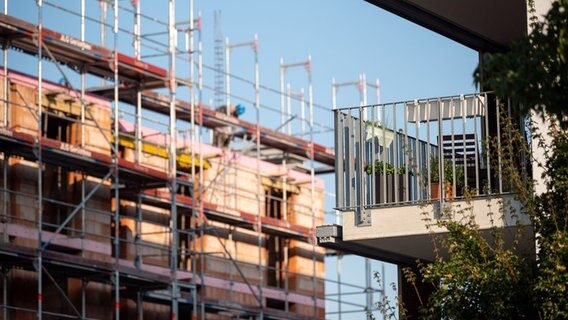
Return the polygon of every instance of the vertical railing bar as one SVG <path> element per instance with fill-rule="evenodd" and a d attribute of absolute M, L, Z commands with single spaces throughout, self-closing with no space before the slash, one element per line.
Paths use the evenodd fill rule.
<path fill-rule="evenodd" d="M 455 123 L 454 118 L 455 114 L 454 97 L 450 97 L 449 106 L 450 110 L 449 110 L 451 121 L 450 119 L 451 127 L 451 145 L 452 153 L 451 157 L 452 167 L 452 194 L 454 198 L 457 194 L 457 190 L 456 183 L 457 185 L 456 168 L 456 154 L 455 150 L 457 146 L 455 140 Z M 443 163 L 443 167 L 445 171 L 445 163 Z"/>
<path fill-rule="evenodd" d="M 510 119 L 512 115 L 511 114 L 511 102 L 510 98 L 507 98 L 507 119 Z M 508 137 L 509 141 L 508 142 L 509 144 L 513 143 L 513 139 L 511 129 L 512 131 L 512 127 L 508 127 Z M 509 191 L 511 191 L 513 187 L 513 181 L 512 179 L 508 179 L 509 183 Z M 510 164 L 513 164 L 513 154 L 511 151 L 510 156 Z M 520 169 L 525 166 L 523 161 Z M 521 155 L 523 151 L 523 148 L 521 148 Z M 521 126 L 518 127 L 521 128 Z"/>
<path fill-rule="evenodd" d="M 478 111 L 481 115 L 481 110 L 479 110 L 480 99 L 480 95 L 475 95 L 475 97 L 472 101 L 472 112 L 474 117 L 473 119 L 474 129 L 475 137 L 474 135 L 475 165 L 475 177 L 476 195 L 480 195 L 479 188 L 479 168 L 480 170 L 479 161 L 479 155 L 478 130 L 477 126 L 478 120 L 476 115 Z M 464 123 L 466 121 L 464 116 Z"/>
<path fill-rule="evenodd" d="M 346 207 L 344 196 L 344 176 L 345 170 L 343 160 L 343 141 L 344 137 L 343 118 L 343 113 L 338 110 L 334 110 L 335 126 L 335 166 L 336 198 L 336 208 Z"/>
<path fill-rule="evenodd" d="M 403 165 L 405 169 L 404 172 L 404 179 L 403 186 L 405 187 L 405 191 L 403 196 L 405 201 L 409 201 L 410 188 L 409 183 L 408 175 L 410 158 L 409 156 L 410 150 L 410 146 L 408 134 L 408 116 L 406 108 L 404 103 L 402 103 L 404 127 L 405 147 L 403 151 L 404 153 L 404 163 Z"/>
<path fill-rule="evenodd" d="M 445 196 L 446 198 L 445 191 L 445 176 L 443 152 L 443 148 L 442 135 L 443 131 L 442 122 L 442 102 L 440 98 L 437 99 L 438 107 L 438 137 L 437 141 L 438 145 L 438 160 L 439 158 L 438 165 L 439 174 L 440 202 L 440 208 L 444 208 Z"/>
<path fill-rule="evenodd" d="M 420 105 L 415 103 L 416 126 L 416 151 L 415 149 L 416 157 L 416 178 L 418 190 L 421 190 L 423 181 L 421 175 L 422 174 L 421 169 L 421 164 L 420 135 Z M 419 201 L 423 199 L 423 192 L 418 192 L 417 200 Z"/>
<path fill-rule="evenodd" d="M 464 185 L 467 189 L 468 183 L 468 176 L 467 149 L 466 136 L 467 132 L 466 127 L 467 125 L 465 116 L 467 112 L 467 107 L 468 105 L 467 98 L 462 95 L 460 97 L 460 108 L 462 115 L 462 132 L 463 140 L 462 138 L 463 160 L 463 169 L 464 175 L 463 179 Z M 475 133 L 474 136 L 475 138 Z"/>
<path fill-rule="evenodd" d="M 497 135 L 497 147 L 498 153 L 497 151 L 498 169 L 497 176 L 498 182 L 498 186 L 499 194 L 503 193 L 502 173 L 501 144 L 501 137 L 500 116 L 501 118 L 500 103 L 499 98 L 496 98 L 496 111 Z"/>
<path fill-rule="evenodd" d="M 490 194 L 492 193 L 491 186 L 491 161 L 490 157 L 491 145 L 490 136 L 488 135 L 489 125 L 489 105 L 486 101 L 485 107 L 486 111 L 485 112 L 485 126 L 486 138 L 485 136 L 486 144 L 486 156 L 487 178 L 487 189 L 488 187 L 487 193 Z M 485 98 L 487 102 L 487 93 L 485 93 Z"/>
<path fill-rule="evenodd" d="M 375 112 L 377 105 L 373 105 L 371 108 L 371 133 L 372 131 L 371 138 L 371 164 L 370 162 L 371 168 L 370 186 L 371 194 L 371 204 L 376 204 L 376 183 L 375 162 L 376 161 L 375 154 L 376 147 L 375 140 L 375 129 L 378 128 L 378 120 L 375 116 Z"/>
<path fill-rule="evenodd" d="M 396 104 L 393 104 L 393 129 L 394 133 L 393 160 L 393 165 L 395 169 L 395 172 L 399 164 L 398 161 L 398 152 L 400 147 L 399 144 L 399 137 L 396 128 L 397 127 L 396 116 L 397 111 L 396 108 Z M 399 199 L 398 198 L 398 179 L 395 178 L 396 174 L 393 174 L 393 183 L 394 189 L 393 191 L 394 195 L 393 200 L 394 198 L 394 203 L 398 203 Z"/>
<path fill-rule="evenodd" d="M 382 189 L 383 197 L 383 204 L 387 202 L 387 190 L 386 165 L 387 160 L 386 158 L 387 154 L 386 150 L 387 150 L 386 146 L 387 145 L 383 146 L 382 155 L 382 164 L 383 168 L 381 177 L 383 181 Z M 386 105 L 382 105 L 382 119 L 384 123 L 382 126 L 383 137 L 383 141 L 386 145 L 386 130 L 388 129 L 386 125 Z M 380 203 L 380 198 L 379 201 Z"/>
<path fill-rule="evenodd" d="M 348 135 L 347 140 L 348 141 L 347 145 L 347 149 L 345 153 L 347 156 L 347 164 L 349 168 L 347 171 L 348 176 L 347 179 L 347 185 L 349 189 L 348 196 L 349 194 L 348 201 L 348 206 L 351 207 L 355 206 L 355 199 L 354 201 L 355 193 L 355 186 L 353 182 L 355 170 L 355 160 L 353 150 L 354 137 L 353 130 L 353 113 L 352 109 L 349 109 L 349 117 L 347 123 L 347 131 Z"/>
<path fill-rule="evenodd" d="M 363 113 L 364 111 L 362 106 L 359 106 L 359 129 L 358 133 L 359 135 L 359 154 L 358 165 L 359 197 L 358 195 L 360 210 L 362 211 L 366 205 L 365 200 L 365 193 L 364 176 L 363 172 L 365 151 L 364 148 L 364 130 L 365 130 L 364 126 Z"/>
<path fill-rule="evenodd" d="M 431 154 L 431 127 L 430 121 L 431 109 L 431 104 L 430 100 L 425 102 L 426 114 L 427 138 L 426 156 L 427 156 L 426 162 L 427 168 L 427 190 L 428 200 L 431 200 L 432 196 L 431 191 L 431 175 L 432 177 L 431 159 L 432 155 Z"/>

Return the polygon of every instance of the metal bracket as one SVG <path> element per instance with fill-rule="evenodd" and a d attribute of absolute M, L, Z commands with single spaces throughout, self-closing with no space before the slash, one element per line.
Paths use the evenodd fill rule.
<path fill-rule="evenodd" d="M 370 226 L 372 225 L 371 218 L 371 210 L 360 207 L 358 207 L 356 212 L 357 218 L 357 226 Z"/>

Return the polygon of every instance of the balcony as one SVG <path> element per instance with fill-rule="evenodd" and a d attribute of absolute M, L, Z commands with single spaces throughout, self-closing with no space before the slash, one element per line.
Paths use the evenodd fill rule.
<path fill-rule="evenodd" d="M 396 263 L 408 263 L 418 259 L 433 260 L 431 232 L 445 233 L 434 224 L 438 219 L 459 219 L 473 216 L 482 230 L 487 230 L 492 226 L 500 226 L 507 230 L 517 227 L 517 222 L 529 226 L 529 218 L 521 212 L 521 204 L 515 200 L 511 181 L 504 176 L 504 160 L 517 164 L 522 174 L 528 175 L 527 156 L 522 153 L 505 155 L 500 151 L 505 143 L 505 126 L 501 124 L 503 116 L 514 119 L 511 115 L 511 106 L 499 101 L 489 92 L 465 95 L 433 98 L 335 110 L 336 184 L 336 209 L 342 213 L 343 221 L 342 226 L 322 226 L 317 229 L 318 242 L 323 246 L 351 251 L 366 256 Z M 526 141 L 530 141 L 523 119 L 515 120 L 513 125 L 520 128 Z M 515 232 L 505 232 L 506 241 L 512 241 Z"/>

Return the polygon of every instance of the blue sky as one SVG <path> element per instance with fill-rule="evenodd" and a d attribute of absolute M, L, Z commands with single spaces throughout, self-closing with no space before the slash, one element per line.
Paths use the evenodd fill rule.
<path fill-rule="evenodd" d="M 369 82 L 379 79 L 381 84 L 381 101 L 386 102 L 469 93 L 475 90 L 471 76 L 477 62 L 477 53 L 458 44 L 384 11 L 362 0 L 291 0 L 285 1 L 235 0 L 195 0 L 195 13 L 201 12 L 203 19 L 203 44 L 204 64 L 213 66 L 214 10 L 222 10 L 221 31 L 233 43 L 250 42 L 256 32 L 259 38 L 259 59 L 261 84 L 275 89 L 279 88 L 279 62 L 282 57 L 287 64 L 305 61 L 310 54 L 313 60 L 312 80 L 315 104 L 324 108 L 316 108 L 315 121 L 330 127 L 332 123 L 331 100 L 331 80 L 334 76 L 338 82 L 356 81 L 361 73 L 365 73 Z M 79 16 L 66 13 L 48 4 L 54 3 L 78 12 L 80 0 L 49 0 L 44 6 L 45 27 L 80 37 Z M 236 75 L 253 80 L 253 51 L 240 48 L 232 52 L 232 72 Z M 9 13 L 36 24 L 37 14 L 34 0 L 11 0 L 9 7 Z M 167 0 L 140 0 L 143 12 L 155 19 L 167 22 Z M 364 284 L 362 264 L 350 258 L 344 267 L 344 280 L 359 284 Z M 295 93 L 304 88 L 307 92 L 307 77 L 305 69 L 295 68 L 286 72 L 286 78 Z M 354 88 L 341 88 L 338 97 L 338 106 L 359 105 L 359 92 Z M 10 58 L 11 63 L 17 63 L 25 72 L 36 74 L 37 59 L 14 54 Z M 233 80 L 232 91 L 248 100 L 255 100 L 251 85 Z M 279 109 L 280 96 L 264 89 L 261 93 L 261 103 Z M 123 32 L 119 37 L 121 51 L 132 55 L 132 37 Z M 99 43 L 98 26 L 92 22 L 87 22 L 87 41 Z M 273 128 L 278 126 L 278 113 L 263 113 L 263 125 Z M 177 0 L 177 20 L 188 20 L 188 11 L 186 1 Z M 99 20 L 98 1 L 87 0 L 87 16 Z M 122 28 L 132 30 L 132 14 L 122 10 L 120 19 Z M 150 21 L 143 21 L 143 32 L 161 31 L 163 26 Z M 331 146 L 333 142 L 332 133 L 317 135 L 318 142 Z M 325 177 L 328 193 L 334 193 L 333 176 Z M 387 273 L 387 283 L 397 280 L 391 266 Z M 207 71 L 204 75 L 205 83 L 212 87 L 213 75 Z M 60 77 L 52 66 L 46 65 L 48 72 L 56 80 Z M 342 319 L 361 319 L 361 313 L 342 316 Z M 212 92 L 208 89 L 204 93 L 205 103 L 213 98 Z M 130 0 L 121 0 L 119 5 L 131 10 Z M 331 212 L 334 199 L 327 197 L 326 209 Z M 335 274 L 335 263 L 331 261 L 327 268 L 330 274 Z M 160 64 L 164 62 L 164 58 L 151 58 L 152 63 Z M 254 122 L 254 112 L 247 112 L 245 118 Z M 364 303 L 363 296 L 352 296 L 353 301 Z M 375 97 L 370 89 L 368 102 L 375 102 Z M 298 113 L 299 103 L 293 102 L 294 113 Z M 112 44 L 112 35 L 109 27 L 108 44 Z M 373 263 L 373 270 L 380 270 L 380 264 Z M 110 8 L 107 23 L 112 23 Z M 163 36 L 155 36 L 156 40 L 166 40 Z M 151 50 L 144 49 L 143 54 L 150 54 Z M 187 94 L 180 91 L 181 98 Z"/>

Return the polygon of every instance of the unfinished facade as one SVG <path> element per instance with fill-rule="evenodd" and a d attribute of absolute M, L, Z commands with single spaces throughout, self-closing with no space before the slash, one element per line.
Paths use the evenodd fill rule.
<path fill-rule="evenodd" d="M 311 139 L 298 138 L 260 125 L 258 97 L 255 103 L 256 124 L 206 106 L 199 98 L 201 63 L 194 42 L 202 22 L 191 13 L 184 31 L 187 35 L 189 76 L 176 76 L 176 61 L 182 53 L 172 41 L 165 44 L 167 68 L 141 61 L 139 28 L 134 27 L 135 56 L 122 54 L 117 43 L 110 49 L 45 27 L 41 13 L 45 6 L 57 7 L 45 1 L 28 1 L 41 14 L 35 22 L 0 13 L 0 36 L 4 50 L 0 111 L 0 231 L 1 303 L 0 319 L 167 319 L 324 319 L 324 251 L 313 242 L 314 226 L 323 224 L 324 188 L 317 166 L 334 167 L 334 152 Z M 37 59 L 37 75 L 28 75 L 8 60 L 10 50 Z M 163 27 L 170 40 L 180 35 L 175 22 L 175 0 L 168 0 L 169 18 Z M 119 1 L 96 1 L 94 5 L 115 15 L 112 37 L 118 34 Z M 205 140 L 203 131 L 226 135 L 230 143 L 214 145 Z M 54 66 L 59 82 L 46 80 L 46 65 Z M 140 1 L 132 1 L 136 24 L 140 24 Z M 187 102 L 178 97 L 180 89 L 191 91 Z M 81 1 L 80 19 L 85 20 L 85 1 Z M 306 130 L 313 130 L 313 113 Z M 244 147 L 234 147 L 235 139 Z M 89 81 L 99 84 L 90 88 Z"/>

